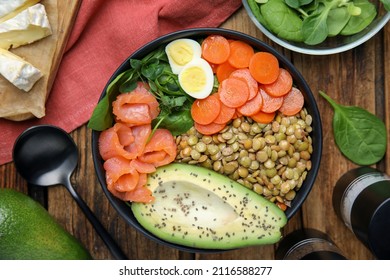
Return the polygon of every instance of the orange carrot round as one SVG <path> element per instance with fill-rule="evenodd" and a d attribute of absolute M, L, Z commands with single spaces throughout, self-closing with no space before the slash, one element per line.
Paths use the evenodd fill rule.
<path fill-rule="evenodd" d="M 224 37 L 220 35 L 209 35 L 209 36 L 205 38 L 201 45 L 202 55 L 202 57 L 210 63 L 219 64 L 226 62 L 230 54 L 230 48 L 229 41 Z"/>
<path fill-rule="evenodd" d="M 259 93 L 263 99 L 263 106 L 261 110 L 266 113 L 271 113 L 276 111 L 282 106 L 283 102 L 283 97 L 274 97 L 270 95 L 261 87 L 260 86 Z"/>
<path fill-rule="evenodd" d="M 266 113 L 260 110 L 260 111 L 255 114 L 250 116 L 253 120 L 259 123 L 266 124 L 272 122 L 276 114 L 276 112 L 268 113 Z"/>
<path fill-rule="evenodd" d="M 263 103 L 262 97 L 260 93 L 258 93 L 254 98 L 248 101 L 242 106 L 237 108 L 237 111 L 243 115 L 246 116 L 250 116 L 255 114 L 261 110 Z"/>
<path fill-rule="evenodd" d="M 252 76 L 248 68 L 244 68 L 242 69 L 238 69 L 235 71 L 231 73 L 230 77 L 240 78 L 245 80 L 247 83 L 249 87 L 249 95 L 248 100 L 250 100 L 256 96 L 258 92 L 259 87 L 258 83 Z"/>
<path fill-rule="evenodd" d="M 241 106 L 245 104 L 249 97 L 249 88 L 247 84 L 244 80 L 236 78 L 229 77 L 229 78 L 224 80 L 221 84 L 219 92 L 219 97 L 221 102 L 227 106 L 232 108 L 236 108 Z"/>
<path fill-rule="evenodd" d="M 254 50 L 252 46 L 242 41 L 238 40 L 230 42 L 230 54 L 228 60 L 229 63 L 233 66 L 237 68 L 245 68 L 249 66 L 250 59 L 251 59 L 254 54 Z"/>
<path fill-rule="evenodd" d="M 225 124 L 229 122 L 233 117 L 235 113 L 236 109 L 235 108 L 231 108 L 227 106 L 223 103 L 221 101 L 221 109 L 219 114 L 215 120 L 213 122 L 217 124 Z"/>
<path fill-rule="evenodd" d="M 297 88 L 293 87 L 290 92 L 285 95 L 283 99 L 283 103 L 279 110 L 281 113 L 287 116 L 291 116 L 296 114 L 303 108 L 304 102 L 304 97 L 301 91 Z"/>
<path fill-rule="evenodd" d="M 235 71 L 237 68 L 234 67 L 227 61 L 223 63 L 218 65 L 216 69 L 216 75 L 219 83 L 220 83 L 224 80 L 229 77 L 231 73 Z"/>
<path fill-rule="evenodd" d="M 286 69 L 282 68 L 280 68 L 278 77 L 275 82 L 274 82 L 270 84 L 265 84 L 263 85 L 263 89 L 270 95 L 276 97 L 284 96 L 286 94 L 291 90 L 293 83 L 293 79 L 291 75 Z"/>
<path fill-rule="evenodd" d="M 221 104 L 220 101 L 217 96 L 213 95 L 209 95 L 209 96 L 203 99 L 198 99 L 194 101 L 191 107 L 191 115 L 194 121 L 204 125 L 209 124 L 214 121 L 214 120 L 219 114 L 221 108 Z"/>
<path fill-rule="evenodd" d="M 219 132 L 225 128 L 226 124 L 218 124 L 213 122 L 207 125 L 203 125 L 196 122 L 194 122 L 194 126 L 196 130 L 200 133 L 204 135 L 211 135 L 215 134 Z"/>
<path fill-rule="evenodd" d="M 279 63 L 277 58 L 272 54 L 268 52 L 257 52 L 251 57 L 249 65 L 249 69 L 252 76 L 260 83 L 265 84 L 269 84 L 275 82 L 279 74 Z"/>

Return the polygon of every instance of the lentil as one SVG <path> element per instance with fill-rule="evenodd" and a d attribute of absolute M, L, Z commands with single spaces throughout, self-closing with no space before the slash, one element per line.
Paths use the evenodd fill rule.
<path fill-rule="evenodd" d="M 278 113 L 271 124 L 260 124 L 247 117 L 236 118 L 228 124 L 224 130 L 217 134 L 210 136 L 203 135 L 192 128 L 185 134 L 176 137 L 178 151 L 176 161 L 200 165 L 225 175 L 273 202 L 290 205 L 292 200 L 296 197 L 296 193 L 302 185 L 312 164 L 310 159 L 313 152 L 312 139 L 309 134 L 312 130 L 312 118 L 305 108 L 297 115 L 288 117 Z"/>

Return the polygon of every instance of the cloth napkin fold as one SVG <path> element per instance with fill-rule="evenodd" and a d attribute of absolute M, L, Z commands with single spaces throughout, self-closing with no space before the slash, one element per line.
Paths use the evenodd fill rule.
<path fill-rule="evenodd" d="M 116 69 L 130 54 L 149 41 L 167 33 L 187 28 L 202 27 L 217 27 L 222 23 L 241 6 L 241 0 L 212 0 L 194 1 L 172 0 L 117 0 L 113 1 L 99 0 L 83 0 L 67 45 L 66 50 L 46 105 L 46 116 L 41 119 L 34 119 L 21 122 L 16 122 L 0 119 L 0 165 L 12 161 L 12 149 L 17 136 L 30 126 L 42 124 L 50 124 L 58 126 L 69 132 L 86 123 L 89 119 L 106 83 Z"/>

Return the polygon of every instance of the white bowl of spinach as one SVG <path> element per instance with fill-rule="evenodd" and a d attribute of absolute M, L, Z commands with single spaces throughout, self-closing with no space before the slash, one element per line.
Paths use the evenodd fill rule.
<path fill-rule="evenodd" d="M 243 0 L 243 4 L 250 18 L 263 34 L 276 43 L 290 50 L 301 53 L 313 55 L 326 55 L 338 53 L 346 51 L 356 47 L 370 39 L 380 31 L 387 23 L 390 19 L 390 0 Z"/>

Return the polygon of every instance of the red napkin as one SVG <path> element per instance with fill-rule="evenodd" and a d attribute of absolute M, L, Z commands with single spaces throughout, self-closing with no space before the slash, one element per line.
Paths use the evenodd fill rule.
<path fill-rule="evenodd" d="M 170 0 L 118 0 L 114 1 L 98 0 L 82 1 L 79 12 L 54 84 L 46 106 L 46 116 L 41 119 L 35 119 L 22 122 L 14 122 L 0 119 L 1 142 L 0 147 L 0 165 L 12 161 L 12 147 L 17 136 L 30 126 L 41 124 L 52 124 L 60 127 L 69 132 L 86 123 L 89 119 L 106 83 L 114 71 L 130 54 L 149 41 L 165 34 L 181 29 L 197 27 L 217 27 L 241 6 L 241 0 L 212 0 L 196 1 Z"/>

